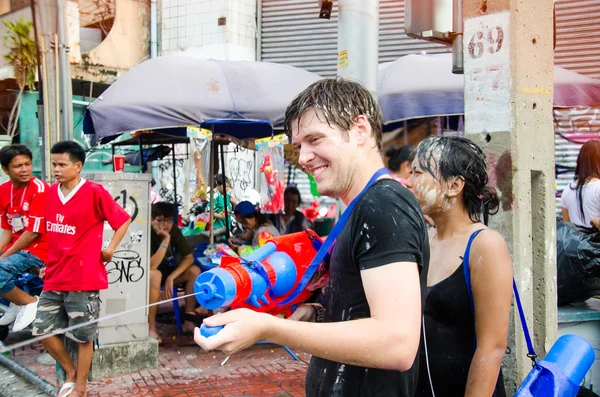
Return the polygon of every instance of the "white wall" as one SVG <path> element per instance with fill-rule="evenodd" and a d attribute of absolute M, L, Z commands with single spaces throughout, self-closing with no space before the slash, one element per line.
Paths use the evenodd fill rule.
<path fill-rule="evenodd" d="M 242 60 L 251 61 L 255 60 L 256 38 L 256 4 L 254 0 L 162 0 L 160 4 L 159 27 L 159 51 L 160 55 L 179 53 L 205 59 L 234 60 Z M 219 26 L 219 18 L 225 18 L 225 25 Z"/>

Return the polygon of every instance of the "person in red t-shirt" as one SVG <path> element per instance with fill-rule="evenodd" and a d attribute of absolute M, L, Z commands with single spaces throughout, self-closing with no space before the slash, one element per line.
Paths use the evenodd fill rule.
<path fill-rule="evenodd" d="M 13 331 L 19 331 L 25 328 L 34 321 L 37 308 L 38 297 L 34 297 L 15 286 L 15 282 L 22 274 L 35 267 L 42 268 L 47 258 L 47 243 L 45 232 L 43 216 L 45 195 L 48 185 L 41 180 L 32 176 L 32 153 L 25 145 L 9 145 L 0 149 L 0 163 L 4 172 L 9 176 L 10 180 L 0 185 L 0 224 L 3 231 L 0 240 L 0 297 L 11 302 L 8 310 L 0 320 L 0 325 L 7 326 L 13 322 Z"/>
<path fill-rule="evenodd" d="M 107 275 L 104 263 L 111 260 L 114 252 L 124 236 L 131 221 L 129 215 L 114 200 L 106 189 L 99 184 L 80 178 L 80 172 L 85 161 L 85 152 L 79 144 L 73 141 L 61 141 L 52 146 L 51 151 L 55 178 L 58 183 L 51 186 L 46 196 L 45 222 L 48 239 L 48 261 L 44 275 L 44 286 L 38 305 L 37 315 L 33 325 L 33 335 L 46 335 L 62 329 L 90 322 L 98 319 L 100 309 L 99 290 L 108 288 Z M 67 375 L 58 395 L 82 396 L 86 395 L 86 383 L 93 355 L 93 341 L 97 339 L 97 322 L 71 330 L 73 337 L 79 342 L 77 367 L 73 364 L 60 338 L 56 336 L 49 336 L 41 341 L 49 354 L 61 365 Z M 102 239 L 105 220 L 115 232 L 107 248 L 102 249 Z"/>

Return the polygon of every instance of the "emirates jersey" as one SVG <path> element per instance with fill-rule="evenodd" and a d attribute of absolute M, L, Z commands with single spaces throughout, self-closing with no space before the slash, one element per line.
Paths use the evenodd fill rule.
<path fill-rule="evenodd" d="M 0 208 L 1 228 L 5 230 L 11 230 L 12 234 L 11 242 L 5 249 L 9 249 L 19 238 L 25 231 L 34 232 L 40 234 L 31 244 L 24 249 L 45 262 L 47 261 L 47 253 L 48 247 L 44 224 L 45 196 L 49 186 L 43 181 L 33 176 L 28 184 L 19 188 L 14 187 L 10 180 L 0 185 Z"/>
<path fill-rule="evenodd" d="M 80 183 L 65 197 L 61 192 L 59 184 L 52 185 L 48 190 L 46 201 L 45 221 L 49 247 L 48 261 L 44 283 L 44 290 L 59 291 L 89 291 L 107 289 L 108 285 L 107 275 L 104 264 L 101 258 L 101 252 L 103 244 L 103 233 L 105 220 L 114 231 L 122 226 L 130 217 L 122 207 L 117 204 L 106 189 L 102 185 L 82 179 Z"/>

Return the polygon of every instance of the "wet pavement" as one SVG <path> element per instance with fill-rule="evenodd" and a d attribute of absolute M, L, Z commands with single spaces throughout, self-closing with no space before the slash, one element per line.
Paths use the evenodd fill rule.
<path fill-rule="evenodd" d="M 219 352 L 205 352 L 194 343 L 191 335 L 176 335 L 175 326 L 170 324 L 159 324 L 159 331 L 164 340 L 159 351 L 159 365 L 157 369 L 144 371 L 88 383 L 88 397 L 123 396 L 187 397 L 196 396 L 263 396 L 267 397 L 304 396 L 304 380 L 310 355 L 294 351 L 302 361 L 295 361 L 283 348 L 273 345 L 257 345 L 233 356 L 223 365 L 221 364 L 227 356 Z M 11 353 L 11 358 L 52 384 L 56 382 L 55 362 L 45 351 L 41 344 L 32 344 Z M 0 388 L 5 389 L 4 385 L 10 385 L 13 397 L 45 395 L 38 393 L 36 388 L 26 383 L 22 384 L 13 382 L 11 372 L 0 366 Z M 25 330 L 19 335 L 11 336 L 5 341 L 7 345 L 28 336 Z"/>

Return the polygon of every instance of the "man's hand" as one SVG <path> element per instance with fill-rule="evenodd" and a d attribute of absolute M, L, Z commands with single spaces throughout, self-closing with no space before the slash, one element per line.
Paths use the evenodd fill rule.
<path fill-rule="evenodd" d="M 111 261 L 113 257 L 114 251 L 113 251 L 109 249 L 106 249 L 101 251 L 101 257 L 104 263 L 105 262 L 109 262 Z"/>
<path fill-rule="evenodd" d="M 597 219 L 592 219 L 590 222 L 592 226 L 599 230 L 600 230 L 600 218 L 595 218 Z"/>
<path fill-rule="evenodd" d="M 209 351 L 217 349 L 223 351 L 225 354 L 230 355 L 249 347 L 264 339 L 266 333 L 274 317 L 265 313 L 260 313 L 247 309 L 237 309 L 224 313 L 220 313 L 204 320 L 204 324 L 208 326 L 215 326 L 226 325 L 218 334 L 208 338 L 201 336 L 199 328 L 196 328 L 194 334 L 194 341 L 205 350 Z"/>
<path fill-rule="evenodd" d="M 170 276 L 166 278 L 165 283 L 163 289 L 163 295 L 165 299 L 170 299 L 173 297 L 173 293 L 174 279 Z"/>
<path fill-rule="evenodd" d="M 316 310 L 314 306 L 309 305 L 305 304 L 300 304 L 297 308 L 293 313 L 288 319 L 290 320 L 301 321 L 314 322 L 316 319 Z"/>
<path fill-rule="evenodd" d="M 46 272 L 46 267 L 42 267 L 44 268 L 41 268 L 39 272 L 38 277 L 43 280 L 45 276 Z"/>

